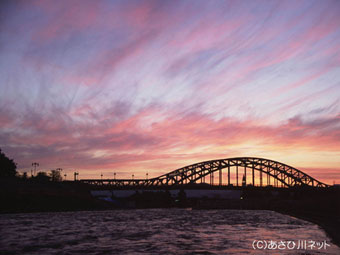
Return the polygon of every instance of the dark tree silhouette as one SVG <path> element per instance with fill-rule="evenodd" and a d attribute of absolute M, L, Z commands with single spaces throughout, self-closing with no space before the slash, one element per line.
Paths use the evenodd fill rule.
<path fill-rule="evenodd" d="M 27 172 L 24 172 L 21 177 L 22 179 L 27 180 L 28 179 Z"/>
<path fill-rule="evenodd" d="M 44 172 L 38 172 L 36 176 L 34 178 L 36 181 L 41 182 L 46 182 L 50 181 L 51 178 Z"/>
<path fill-rule="evenodd" d="M 16 163 L 12 160 L 14 159 L 9 159 L 2 151 L 0 148 L 0 178 L 13 178 L 15 177 L 17 173 L 16 168 Z"/>
<path fill-rule="evenodd" d="M 62 181 L 62 177 L 61 176 L 60 171 L 56 170 L 51 170 L 50 176 L 52 181 L 58 182 Z"/>

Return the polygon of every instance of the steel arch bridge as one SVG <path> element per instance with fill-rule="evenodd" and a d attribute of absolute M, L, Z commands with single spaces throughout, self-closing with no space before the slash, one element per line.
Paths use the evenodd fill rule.
<path fill-rule="evenodd" d="M 206 161 L 186 166 L 155 178 L 145 179 L 82 179 L 80 182 L 97 185 L 108 185 L 116 187 L 132 187 L 130 186 L 143 187 L 175 186 L 177 185 L 206 183 L 212 185 L 228 185 L 245 186 L 249 185 L 256 186 L 293 187 L 299 186 L 322 187 L 330 186 L 321 182 L 301 171 L 295 168 L 276 161 L 262 158 L 250 157 L 236 157 Z M 231 169 L 235 169 L 234 174 L 231 173 Z M 219 175 L 214 176 L 215 172 Z M 205 180 L 208 176 L 208 181 Z"/>

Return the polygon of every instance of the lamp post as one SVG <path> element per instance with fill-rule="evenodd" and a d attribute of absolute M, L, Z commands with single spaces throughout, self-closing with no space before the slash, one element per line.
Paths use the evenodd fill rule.
<path fill-rule="evenodd" d="M 58 171 L 61 177 L 61 173 L 63 169 L 61 168 L 56 168 L 56 171 Z"/>
<path fill-rule="evenodd" d="M 114 172 L 114 180 L 116 180 L 116 172 Z"/>
<path fill-rule="evenodd" d="M 36 169 L 39 165 L 39 163 L 35 162 L 33 162 L 32 165 L 34 168 L 34 175 L 36 175 Z"/>
<path fill-rule="evenodd" d="M 74 181 L 77 181 L 77 176 L 80 174 L 78 172 L 74 172 Z"/>
<path fill-rule="evenodd" d="M 146 180 L 148 180 L 148 173 L 146 173 Z"/>
<path fill-rule="evenodd" d="M 59 177 L 60 177 L 60 181 L 62 181 L 62 175 L 61 174 L 62 168 L 57 168 L 54 170 L 58 171 L 56 172 L 60 174 L 53 177 L 57 180 L 54 181 L 59 181 Z"/>

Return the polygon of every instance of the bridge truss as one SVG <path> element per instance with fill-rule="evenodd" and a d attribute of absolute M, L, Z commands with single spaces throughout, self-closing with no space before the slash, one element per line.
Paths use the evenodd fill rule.
<path fill-rule="evenodd" d="M 328 185 L 317 180 L 303 172 L 295 168 L 279 162 L 263 158 L 247 157 L 237 157 L 233 158 L 221 159 L 206 161 L 186 166 L 155 178 L 145 179 L 82 179 L 81 182 L 96 185 L 107 185 L 117 187 L 135 186 L 142 187 L 148 187 L 171 186 L 187 184 L 197 184 L 204 183 L 212 185 L 222 185 L 245 186 L 249 185 L 256 186 L 293 187 L 298 186 L 327 187 Z"/>

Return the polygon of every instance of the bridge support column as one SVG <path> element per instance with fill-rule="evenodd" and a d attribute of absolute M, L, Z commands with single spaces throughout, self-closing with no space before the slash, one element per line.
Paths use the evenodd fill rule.
<path fill-rule="evenodd" d="M 270 186 L 270 175 L 268 173 L 268 167 L 267 169 L 267 186 Z"/>
<path fill-rule="evenodd" d="M 210 174 L 210 185 L 213 185 L 214 183 L 214 175 L 212 171 Z"/>
<path fill-rule="evenodd" d="M 222 170 L 223 169 L 219 168 L 219 184 L 221 187 L 222 183 Z"/>
<path fill-rule="evenodd" d="M 228 187 L 230 184 L 230 166 L 228 163 Z"/>
<path fill-rule="evenodd" d="M 236 185 L 239 186 L 238 181 L 238 164 L 236 167 Z"/>
<path fill-rule="evenodd" d="M 255 186 L 255 175 L 254 166 L 254 162 L 252 165 L 252 185 Z"/>
<path fill-rule="evenodd" d="M 245 187 L 247 183 L 247 177 L 246 164 L 244 167 L 244 175 Z"/>

